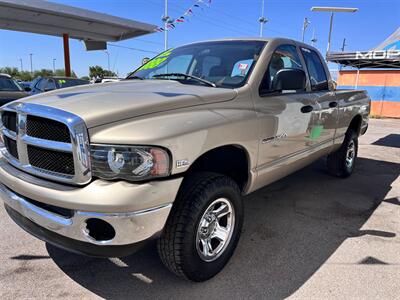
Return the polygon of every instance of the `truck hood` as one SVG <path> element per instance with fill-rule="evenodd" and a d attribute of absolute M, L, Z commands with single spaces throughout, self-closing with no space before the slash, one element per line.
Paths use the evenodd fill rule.
<path fill-rule="evenodd" d="M 153 113 L 199 105 L 231 100 L 235 98 L 237 94 L 236 90 L 194 85 L 184 84 L 177 81 L 169 80 L 128 80 L 126 81 L 87 85 L 70 88 L 40 94 L 22 99 L 17 102 L 39 104 L 67 111 L 79 116 L 85 121 L 88 128 L 143 115 Z"/>

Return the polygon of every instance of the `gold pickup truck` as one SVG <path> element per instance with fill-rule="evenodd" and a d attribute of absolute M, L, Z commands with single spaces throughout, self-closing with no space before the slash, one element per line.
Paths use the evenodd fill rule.
<path fill-rule="evenodd" d="M 194 43 L 163 52 L 142 66 L 120 82 L 81 86 L 42 94 L 15 101 L 1 108 L 2 156 L 0 160 L 0 195 L 11 218 L 25 230 L 40 239 L 73 252 L 103 257 L 128 256 L 150 239 L 157 239 L 160 258 L 171 271 L 189 280 L 204 281 L 218 273 L 230 259 L 239 240 L 243 221 L 242 197 L 307 165 L 323 156 L 327 156 L 327 167 L 332 174 L 341 177 L 350 176 L 356 164 L 358 137 L 367 130 L 370 100 L 364 91 L 336 90 L 324 60 L 315 48 L 292 40 L 278 38 L 274 39 L 231 39 Z"/>

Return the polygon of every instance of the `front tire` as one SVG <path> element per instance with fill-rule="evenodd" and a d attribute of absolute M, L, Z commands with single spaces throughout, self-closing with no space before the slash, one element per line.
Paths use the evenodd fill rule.
<path fill-rule="evenodd" d="M 346 133 L 345 138 L 340 148 L 334 152 L 328 155 L 327 162 L 329 172 L 334 175 L 342 178 L 346 178 L 350 176 L 354 169 L 356 161 L 358 150 L 358 134 L 353 130 L 348 130 Z"/>
<path fill-rule="evenodd" d="M 208 280 L 222 270 L 234 252 L 240 236 L 243 220 L 243 207 L 239 188 L 233 180 L 226 176 L 214 173 L 201 172 L 193 174 L 185 180 L 172 209 L 163 233 L 158 242 L 158 249 L 162 262 L 175 274 L 186 279 L 198 282 Z"/>

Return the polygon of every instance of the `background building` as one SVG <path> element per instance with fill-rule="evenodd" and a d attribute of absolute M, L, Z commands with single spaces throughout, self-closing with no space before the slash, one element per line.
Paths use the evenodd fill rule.
<path fill-rule="evenodd" d="M 351 89 L 355 88 L 367 90 L 372 100 L 371 115 L 376 116 L 400 118 L 400 27 L 395 32 L 376 48 L 370 51 L 365 51 L 333 53 L 327 56 L 329 61 L 352 67 L 352 70 L 343 70 L 339 71 L 338 82 L 338 88 L 347 88 Z"/>

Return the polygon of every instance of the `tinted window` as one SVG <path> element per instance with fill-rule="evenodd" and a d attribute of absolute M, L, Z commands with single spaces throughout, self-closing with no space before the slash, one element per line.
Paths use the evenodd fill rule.
<path fill-rule="evenodd" d="M 79 79 L 69 78 L 55 78 L 56 81 L 59 88 L 63 88 L 70 87 L 87 84 L 90 82 L 88 81 Z"/>
<path fill-rule="evenodd" d="M 0 91 L 21 91 L 22 89 L 13 79 L 9 78 L 0 77 Z"/>
<path fill-rule="evenodd" d="M 35 87 L 37 88 L 37 82 L 41 79 L 40 78 L 36 78 L 30 83 L 30 87 L 32 88 L 36 88 Z"/>
<path fill-rule="evenodd" d="M 302 52 L 305 60 L 309 75 L 311 84 L 312 91 L 324 90 L 328 90 L 328 82 L 324 67 L 319 56 L 315 51 L 304 48 L 302 48 Z"/>
<path fill-rule="evenodd" d="M 36 88 L 42 91 L 44 91 L 46 87 L 47 83 L 47 79 L 42 79 L 37 83 Z"/>
<path fill-rule="evenodd" d="M 55 83 L 53 79 L 49 79 L 46 87 L 46 90 L 52 90 L 56 89 L 56 87 Z"/>
<path fill-rule="evenodd" d="M 266 92 L 271 91 L 272 84 L 276 74 L 279 70 L 286 69 L 303 69 L 299 55 L 298 55 L 296 46 L 290 45 L 281 45 L 276 49 L 271 58 L 270 63 L 267 70 L 260 88 L 260 92 Z"/>

